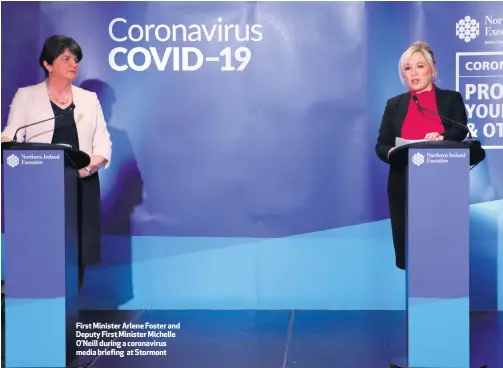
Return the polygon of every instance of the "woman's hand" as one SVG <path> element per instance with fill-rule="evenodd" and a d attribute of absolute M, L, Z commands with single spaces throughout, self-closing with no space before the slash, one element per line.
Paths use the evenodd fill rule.
<path fill-rule="evenodd" d="M 93 155 L 93 157 L 90 164 L 86 167 L 79 170 L 78 173 L 80 178 L 83 178 L 88 177 L 94 174 L 98 171 L 99 168 L 100 167 L 93 164 L 93 159 L 96 160 L 96 159 Z"/>
<path fill-rule="evenodd" d="M 436 140 L 442 140 L 445 138 L 437 132 L 432 132 L 427 134 L 426 133 L 425 140 L 431 141 Z"/>
<path fill-rule="evenodd" d="M 11 138 L 7 137 L 1 137 L 1 142 L 11 142 L 12 140 Z"/>
<path fill-rule="evenodd" d="M 79 177 L 82 178 L 89 177 L 90 175 L 90 173 L 86 170 L 83 168 L 78 170 Z"/>

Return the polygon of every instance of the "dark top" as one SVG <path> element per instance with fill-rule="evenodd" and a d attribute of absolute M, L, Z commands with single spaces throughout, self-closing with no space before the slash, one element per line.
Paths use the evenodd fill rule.
<path fill-rule="evenodd" d="M 389 163 L 387 156 L 390 149 L 395 146 L 395 138 L 401 136 L 402 128 L 410 105 L 411 95 L 409 92 L 390 98 L 387 102 L 380 126 L 379 133 L 375 149 L 378 157 L 384 162 Z M 467 115 L 463 99 L 460 93 L 456 91 L 435 88 L 435 98 L 439 114 L 467 126 Z M 442 134 L 445 140 L 462 141 L 466 138 L 467 132 L 459 125 L 452 123 L 445 119 L 441 119 L 444 126 L 445 130 Z"/>
<path fill-rule="evenodd" d="M 98 172 L 93 175 L 79 179 L 77 188 L 78 226 L 79 266 L 84 267 L 99 264 L 101 261 L 101 242 L 100 185 Z M 66 108 L 62 109 L 51 101 L 51 105 L 55 116 L 60 116 L 55 120 L 55 124 L 52 141 L 53 144 L 67 144 L 72 146 L 72 148 L 79 150 L 79 139 L 74 114 L 74 110 L 69 111 L 74 105 L 72 104 Z"/>
<path fill-rule="evenodd" d="M 79 142 L 75 119 L 74 116 L 74 109 L 70 113 L 69 110 L 74 107 L 73 103 L 64 109 L 61 108 L 51 101 L 51 106 L 53 110 L 55 117 L 59 117 L 55 119 L 55 124 L 52 141 L 53 144 L 66 144 L 70 145 L 75 149 L 79 150 Z"/>

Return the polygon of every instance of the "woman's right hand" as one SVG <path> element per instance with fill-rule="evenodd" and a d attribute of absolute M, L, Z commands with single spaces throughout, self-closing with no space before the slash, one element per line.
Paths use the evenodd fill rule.
<path fill-rule="evenodd" d="M 8 137 L 3 137 L 2 135 L 1 140 L 1 142 L 8 142 L 12 141 L 12 139 Z"/>

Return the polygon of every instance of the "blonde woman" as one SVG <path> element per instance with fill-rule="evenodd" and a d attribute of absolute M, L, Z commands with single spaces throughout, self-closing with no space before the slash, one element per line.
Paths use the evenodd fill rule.
<path fill-rule="evenodd" d="M 402 55 L 398 64 L 399 77 L 409 91 L 391 98 L 387 101 L 380 127 L 375 149 L 378 156 L 382 161 L 389 164 L 389 155 L 395 147 L 395 139 L 399 137 L 410 140 L 442 140 L 463 141 L 467 134 L 462 127 L 427 111 L 420 110 L 414 101 L 415 97 L 421 106 L 462 124 L 467 125 L 467 116 L 463 99 L 460 92 L 440 89 L 436 85 L 438 74 L 434 52 L 426 42 L 415 42 Z M 404 270 L 406 266 L 405 244 L 406 238 L 405 228 L 406 220 L 406 175 L 404 171 L 400 171 L 390 168 L 387 191 L 396 262 L 397 267 Z"/>

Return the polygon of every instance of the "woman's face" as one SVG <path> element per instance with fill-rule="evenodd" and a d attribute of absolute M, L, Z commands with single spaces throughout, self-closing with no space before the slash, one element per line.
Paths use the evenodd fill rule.
<path fill-rule="evenodd" d="M 72 81 L 76 78 L 78 71 L 78 61 L 76 56 L 67 49 L 55 59 L 52 65 L 45 63 L 46 67 L 50 72 L 50 77 L 55 77 L 59 79 L 64 79 Z"/>
<path fill-rule="evenodd" d="M 432 80 L 433 72 L 422 53 L 420 52 L 414 52 L 411 56 L 408 62 L 404 65 L 403 73 L 406 79 L 409 89 L 417 93 L 428 90 L 432 89 Z"/>

